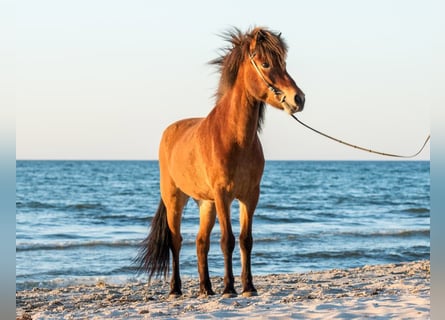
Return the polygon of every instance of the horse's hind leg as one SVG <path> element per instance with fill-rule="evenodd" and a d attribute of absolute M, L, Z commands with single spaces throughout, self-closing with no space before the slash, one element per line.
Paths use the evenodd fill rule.
<path fill-rule="evenodd" d="M 198 267 L 200 282 L 200 295 L 214 295 L 214 291 L 212 289 L 208 268 L 208 254 L 210 246 L 210 238 L 211 232 L 215 223 L 216 215 L 215 206 L 212 201 L 199 201 L 200 219 L 200 225 L 198 234 L 196 240 L 197 253 L 198 261 Z"/>
<path fill-rule="evenodd" d="M 251 271 L 251 254 L 253 243 L 252 230 L 253 216 L 259 197 L 259 187 L 256 191 L 251 193 L 247 199 L 240 200 L 240 248 L 242 267 L 241 277 L 243 286 L 243 296 L 252 296 L 257 295 L 257 291 L 254 286 L 253 283 Z"/>
<path fill-rule="evenodd" d="M 171 232 L 171 239 L 172 265 L 173 272 L 170 287 L 170 296 L 177 296 L 182 295 L 181 287 L 180 270 L 179 257 L 182 241 L 180 230 L 181 224 L 182 211 L 188 200 L 188 196 L 183 193 L 178 189 L 170 189 L 168 193 L 165 188 L 161 188 L 162 197 L 166 207 L 167 213 L 167 220 L 168 226 Z"/>

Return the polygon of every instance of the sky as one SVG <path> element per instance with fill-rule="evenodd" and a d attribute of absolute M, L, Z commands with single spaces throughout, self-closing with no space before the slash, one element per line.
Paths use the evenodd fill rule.
<path fill-rule="evenodd" d="M 219 34 L 234 26 L 244 31 L 254 26 L 265 26 L 282 33 L 289 46 L 287 70 L 306 95 L 305 110 L 297 115 L 301 120 L 318 129 L 343 140 L 388 153 L 413 154 L 421 147 L 430 130 L 432 94 L 442 76 L 435 71 L 439 60 L 433 57 L 439 34 L 431 18 L 435 10 L 428 2 L 410 1 L 261 1 L 150 1 L 80 0 L 74 1 L 40 0 L 16 2 L 16 159 L 85 159 L 140 160 L 157 159 L 159 141 L 163 130 L 171 123 L 182 118 L 206 116 L 212 110 L 219 76 L 214 67 L 206 63 L 218 56 L 218 49 L 227 46 Z M 268 106 L 261 138 L 266 160 L 387 160 L 391 159 L 349 148 L 312 133 L 300 125 L 284 112 Z M 429 143 L 417 160 L 430 160 Z"/>

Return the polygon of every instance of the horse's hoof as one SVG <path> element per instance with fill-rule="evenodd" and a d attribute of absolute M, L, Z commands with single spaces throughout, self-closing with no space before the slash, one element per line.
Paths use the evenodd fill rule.
<path fill-rule="evenodd" d="M 170 293 L 168 297 L 168 300 L 174 300 L 179 299 L 182 295 L 183 294 L 175 293 Z"/>
<path fill-rule="evenodd" d="M 208 290 L 210 291 L 206 291 L 200 292 L 199 298 L 207 298 L 207 297 L 215 295 L 216 294 L 212 291 L 214 290 Z"/>
<path fill-rule="evenodd" d="M 222 298 L 233 298 L 237 297 L 237 294 L 233 292 L 229 292 L 227 293 L 223 293 Z"/>
<path fill-rule="evenodd" d="M 258 295 L 257 291 L 246 291 L 242 293 L 242 296 L 245 297 L 251 297 L 258 296 Z"/>

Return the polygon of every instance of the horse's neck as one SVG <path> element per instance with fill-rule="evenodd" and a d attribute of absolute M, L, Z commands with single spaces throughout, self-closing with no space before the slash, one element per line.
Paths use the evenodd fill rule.
<path fill-rule="evenodd" d="M 215 120 L 221 123 L 218 127 L 222 130 L 219 134 L 230 139 L 229 143 L 233 143 L 242 147 L 247 147 L 255 141 L 257 134 L 260 102 L 248 98 L 244 90 L 232 90 L 226 93 L 218 102 L 215 108 Z"/>

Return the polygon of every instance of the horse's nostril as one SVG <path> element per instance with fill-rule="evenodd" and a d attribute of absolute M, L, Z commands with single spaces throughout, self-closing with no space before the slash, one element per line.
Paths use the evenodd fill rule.
<path fill-rule="evenodd" d="M 305 97 L 301 95 L 298 95 L 298 93 L 295 97 L 295 102 L 299 107 L 303 108 L 305 103 Z"/>

